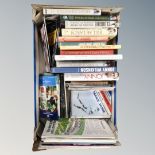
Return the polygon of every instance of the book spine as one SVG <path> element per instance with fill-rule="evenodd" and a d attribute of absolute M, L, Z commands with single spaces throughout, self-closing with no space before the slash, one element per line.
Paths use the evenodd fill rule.
<path fill-rule="evenodd" d="M 74 64 L 73 61 L 56 61 L 56 66 L 59 67 L 104 67 L 109 66 L 107 67 L 115 66 L 115 61 L 74 61 Z"/>
<path fill-rule="evenodd" d="M 46 69 L 47 73 L 50 69 L 50 56 L 49 52 L 50 54 L 49 50 L 49 46 L 48 42 L 47 37 L 46 25 L 44 24 L 43 23 L 41 30 L 40 29 L 42 42 L 43 49 L 44 53 L 43 51 L 44 55 L 44 57 Z"/>
<path fill-rule="evenodd" d="M 101 41 L 106 42 L 110 40 L 111 39 L 113 39 L 108 36 L 102 36 L 98 37 L 100 36 L 96 37 L 83 37 L 85 36 L 81 37 L 76 37 L 72 36 L 74 37 L 58 37 L 58 41 L 61 42 L 87 42 L 91 41 L 89 42 L 96 41 Z"/>
<path fill-rule="evenodd" d="M 107 73 L 103 72 L 105 73 L 64 73 L 64 80 L 67 81 L 115 81 L 119 79 L 119 75 L 118 72 L 105 72 Z"/>
<path fill-rule="evenodd" d="M 61 30 L 62 36 L 93 36 L 95 37 L 102 36 L 115 37 L 117 34 L 117 28 L 101 28 L 85 29 L 66 29 L 62 28 Z"/>
<path fill-rule="evenodd" d="M 63 74 L 59 74 L 60 78 L 60 95 L 61 93 L 60 98 L 60 118 L 68 117 L 67 116 L 67 105 L 65 95 L 66 97 L 65 93 L 65 89 L 64 76 Z"/>
<path fill-rule="evenodd" d="M 106 104 L 104 99 L 102 97 L 100 93 L 100 91 L 97 91 L 96 93 L 98 97 L 98 98 L 104 107 L 107 113 L 107 114 L 111 116 L 111 113 L 108 108 Z"/>
<path fill-rule="evenodd" d="M 80 44 L 76 46 L 76 45 L 69 46 L 68 44 L 68 46 L 64 45 L 60 45 L 60 50 L 83 50 L 96 49 L 96 50 L 99 49 L 121 49 L 121 45 L 105 45 L 104 43 L 100 43 L 96 44 L 98 43 L 94 44 L 96 43 L 92 44 L 91 43 L 89 44 Z"/>
<path fill-rule="evenodd" d="M 109 55 L 114 54 L 114 50 L 112 49 L 108 49 L 110 50 L 62 50 L 60 51 L 60 55 Z"/>
<path fill-rule="evenodd" d="M 120 54 L 116 54 L 118 55 L 84 55 L 86 56 L 80 55 L 55 55 L 55 60 L 58 61 L 64 61 L 79 60 L 120 60 L 124 57 Z"/>
<path fill-rule="evenodd" d="M 107 112 L 109 112 L 107 113 L 111 115 L 112 111 L 112 106 L 110 98 L 112 97 L 108 94 L 110 92 L 106 91 L 108 92 L 102 91 L 100 91 L 99 94 L 101 98 L 101 99 L 103 102 Z"/>
<path fill-rule="evenodd" d="M 53 9 L 55 8 L 51 9 L 47 8 L 43 8 L 43 14 L 46 15 L 101 15 L 101 9 L 96 8 L 94 9 L 74 9 L 76 8 L 72 9 Z"/>
<path fill-rule="evenodd" d="M 65 28 L 105 28 L 103 27 L 114 28 L 119 27 L 119 23 L 115 21 L 65 21 Z"/>
<path fill-rule="evenodd" d="M 94 91 L 94 93 L 93 94 L 96 99 L 97 103 L 104 114 L 105 113 L 107 116 L 108 114 L 102 102 L 99 97 L 98 92 L 99 91 Z"/>
<path fill-rule="evenodd" d="M 115 15 L 109 15 L 95 16 L 88 15 L 86 16 L 82 15 L 84 16 L 77 15 L 73 16 L 75 15 L 62 15 L 64 16 L 60 16 L 60 20 L 63 21 L 69 20 L 74 21 L 104 21 L 117 20 L 117 16 Z"/>
<path fill-rule="evenodd" d="M 51 67 L 51 72 L 54 73 L 91 73 L 106 72 L 112 72 L 116 71 L 116 68 L 114 67 L 53 67 L 52 69 Z"/>
<path fill-rule="evenodd" d="M 59 45 L 62 46 L 90 46 L 88 45 L 92 46 L 90 45 L 97 46 L 102 46 L 106 45 L 106 42 L 60 42 Z"/>

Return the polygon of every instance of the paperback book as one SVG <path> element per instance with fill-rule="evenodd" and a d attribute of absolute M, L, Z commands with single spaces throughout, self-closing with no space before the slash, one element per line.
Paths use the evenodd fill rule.
<path fill-rule="evenodd" d="M 58 119 L 58 118 L 60 115 L 60 103 L 59 84 L 59 80 L 58 76 L 55 76 L 47 74 L 48 75 L 40 75 L 39 78 L 39 104 L 40 114 L 40 118 L 53 119 Z"/>

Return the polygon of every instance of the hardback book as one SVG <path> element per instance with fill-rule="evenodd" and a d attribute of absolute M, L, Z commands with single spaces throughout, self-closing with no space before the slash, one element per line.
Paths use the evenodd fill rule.
<path fill-rule="evenodd" d="M 115 14 L 111 15 L 105 15 L 107 14 L 100 16 L 86 15 L 64 15 L 60 16 L 60 20 L 63 21 L 113 21 L 118 20 L 118 15 L 113 15 Z"/>
<path fill-rule="evenodd" d="M 97 37 L 100 36 L 104 36 L 115 37 L 117 34 L 117 28 L 95 28 L 85 29 L 87 28 L 83 29 L 85 28 L 79 29 L 64 29 L 62 28 L 61 30 L 62 36 L 79 36 L 77 37 L 82 36 L 88 36 L 86 37 L 91 36 Z"/>
<path fill-rule="evenodd" d="M 62 46 L 89 46 L 93 45 L 96 46 L 94 45 L 99 46 L 104 46 L 108 43 L 106 42 L 60 42 L 59 45 Z"/>
<path fill-rule="evenodd" d="M 114 61 L 108 60 L 110 61 L 106 60 L 108 61 L 101 60 L 95 61 L 97 60 L 90 60 L 92 61 L 86 60 L 76 60 L 78 61 L 74 60 L 75 61 L 69 60 L 71 61 L 67 60 L 69 61 L 56 61 L 56 67 L 109 67 L 116 66 L 116 62 Z"/>
<path fill-rule="evenodd" d="M 114 28 L 119 27 L 119 23 L 115 21 L 65 21 L 65 28 L 103 28 L 105 27 L 110 28 Z"/>
<path fill-rule="evenodd" d="M 99 50 L 60 50 L 60 55 L 110 55 L 114 54 L 114 51 L 116 50 L 110 49 L 103 49 Z"/>
<path fill-rule="evenodd" d="M 93 10 L 93 8 L 91 9 L 86 8 L 84 9 L 72 8 L 74 9 L 70 8 L 63 8 L 59 9 L 55 8 L 49 9 L 51 8 L 43 8 L 43 14 L 46 15 L 101 15 L 101 9 L 94 8 Z"/>
<path fill-rule="evenodd" d="M 85 60 L 85 61 L 88 60 L 97 60 L 95 61 L 100 60 L 120 60 L 124 57 L 120 54 L 116 54 L 118 55 L 83 55 L 85 56 L 81 55 L 55 55 L 55 60 L 58 61 L 69 61 L 73 60 L 71 61 Z"/>
<path fill-rule="evenodd" d="M 119 80 L 119 73 L 117 72 L 102 72 L 98 73 L 64 73 L 64 80 L 67 81 L 115 81 Z"/>
<path fill-rule="evenodd" d="M 64 36 L 59 36 L 58 39 L 59 42 L 88 42 L 99 41 L 106 42 L 110 40 L 111 39 L 113 39 L 108 36 L 100 36 L 96 37 L 90 36 L 91 37 L 87 36 L 89 37 L 84 36 L 80 37 L 81 36 L 77 37 L 71 36 L 70 37 L 68 36 L 62 37 Z"/>
<path fill-rule="evenodd" d="M 112 72 L 116 71 L 116 67 L 52 67 L 51 70 L 52 73 L 93 73 L 108 72 Z"/>
<path fill-rule="evenodd" d="M 88 42 L 86 43 L 76 44 L 75 41 L 73 45 L 71 42 L 64 42 L 64 44 L 60 44 L 60 50 L 87 50 L 96 49 L 94 50 L 101 49 L 121 49 L 121 45 L 106 45 L 104 42 L 100 43 L 96 42 L 98 43 L 94 43 Z"/>

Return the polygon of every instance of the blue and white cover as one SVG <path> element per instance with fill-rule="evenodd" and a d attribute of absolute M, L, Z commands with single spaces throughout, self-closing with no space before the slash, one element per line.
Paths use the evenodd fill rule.
<path fill-rule="evenodd" d="M 74 90 L 72 91 L 71 92 L 71 117 L 84 118 L 110 118 L 111 116 L 107 111 L 105 106 L 106 106 L 100 94 L 100 91 L 98 90 L 82 90 L 76 91 L 78 90 Z"/>
<path fill-rule="evenodd" d="M 108 72 L 112 72 L 116 71 L 116 67 L 53 67 L 52 69 L 51 67 L 51 72 L 54 73 L 93 73 Z"/>

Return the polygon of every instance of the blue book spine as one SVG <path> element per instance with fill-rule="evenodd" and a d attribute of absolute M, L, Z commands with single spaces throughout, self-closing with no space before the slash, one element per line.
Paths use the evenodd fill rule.
<path fill-rule="evenodd" d="M 116 71 L 116 67 L 53 67 L 52 69 L 51 67 L 51 72 L 54 73 L 93 73 L 108 72 L 114 72 Z"/>

